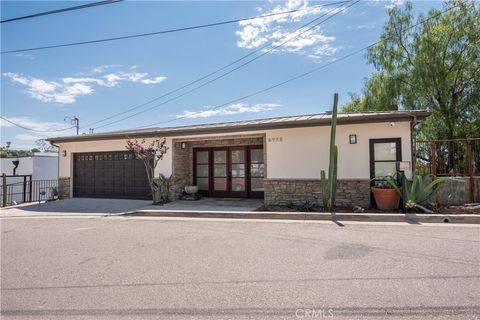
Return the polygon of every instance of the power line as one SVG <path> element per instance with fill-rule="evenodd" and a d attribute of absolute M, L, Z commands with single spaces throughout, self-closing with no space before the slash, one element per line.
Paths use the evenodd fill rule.
<path fill-rule="evenodd" d="M 13 125 L 23 129 L 26 130 L 36 132 L 59 132 L 69 130 L 75 127 L 75 126 L 70 127 L 62 129 L 50 130 L 38 130 L 26 127 L 22 125 L 16 123 L 2 116 L 0 116 L 0 118 L 8 122 Z"/>
<path fill-rule="evenodd" d="M 284 38 L 292 34 L 296 34 L 294 36 L 271 48 L 265 52 L 226 72 L 208 81 L 185 92 L 161 103 L 123 118 L 111 122 L 94 128 L 96 129 L 108 126 L 131 118 L 159 107 L 169 102 L 173 101 L 182 97 L 207 85 L 224 77 L 245 66 L 262 57 L 301 35 L 313 29 L 342 12 L 341 9 L 327 18 L 317 23 L 305 30 L 297 34 L 297 32 L 332 12 L 341 8 L 340 6 L 328 12 L 303 25 L 294 31 L 287 34 Z M 262 47 L 231 63 L 209 74 L 191 82 L 188 84 L 167 93 L 139 106 L 131 108 L 119 114 L 97 121 L 96 123 L 105 121 L 143 106 L 180 90 L 204 79 L 248 57 L 249 56 L 266 48 L 272 46 L 273 43 Z M 348 8 L 360 1 L 358 0 L 345 8 Z M 354 0 L 350 0 L 349 2 Z"/>
<path fill-rule="evenodd" d="M 128 109 L 121 112 L 94 122 L 88 124 L 82 127 L 84 128 L 102 122 L 106 121 L 124 114 L 147 105 L 160 99 L 168 96 L 183 89 L 201 81 L 213 75 L 218 73 L 239 62 L 271 46 L 274 43 L 269 43 L 267 44 L 228 64 L 208 74 L 194 80 L 176 89 L 170 91 L 164 94 L 139 105 L 134 106 Z M 306 24 L 302 26 L 294 31 L 290 32 L 283 37 L 284 38 L 294 33 L 308 25 L 325 16 L 327 14 L 323 14 Z M 343 1 L 331 3 L 322 6 L 327 6 L 339 4 L 343 4 L 354 0 L 349 0 L 347 1 Z M 285 44 L 283 43 L 276 47 Z M 337 10 L 340 6 L 336 8 Z"/>
<path fill-rule="evenodd" d="M 54 10 L 23 16 L 8 19 L 2 20 L 1 19 L 0 23 L 5 23 L 15 21 L 43 16 L 48 15 L 60 13 L 70 11 L 88 8 L 96 6 L 104 5 L 122 1 L 124 0 L 104 0 L 106 1 L 102 1 L 71 7 L 70 7 Z"/>
<path fill-rule="evenodd" d="M 308 10 L 311 10 L 317 7 L 321 7 L 325 5 L 318 5 L 310 7 L 292 10 L 251 17 L 246 18 L 223 21 L 219 22 L 200 25 L 185 27 L 174 29 L 131 35 L 108 38 L 93 40 L 60 44 L 56 45 L 43 46 L 30 48 L 10 50 L 6 51 L 2 51 L 1 54 L 15 53 L 48 49 L 74 46 L 97 43 L 121 40 L 129 39 L 133 38 L 144 37 L 162 34 L 178 32 L 222 25 L 236 23 L 243 21 L 258 19 L 274 16 Z M 347 1 L 341 1 L 337 3 L 346 2 Z"/>
<path fill-rule="evenodd" d="M 385 38 L 380 40 L 374 43 L 329 62 L 321 66 L 315 68 L 309 71 L 283 81 L 266 88 L 257 91 L 239 98 L 230 101 L 214 107 L 208 110 L 215 110 L 226 106 L 252 97 L 257 95 L 271 90 L 314 73 L 331 65 L 337 63 L 366 50 L 392 37 L 392 36 Z M 458 7 L 462 4 L 459 3 L 429 18 L 423 20 L 411 26 L 409 29 L 412 29 L 449 11 Z M 144 126 L 133 128 L 135 129 L 146 128 L 159 125 L 164 124 L 183 119 L 188 118 L 187 116 L 184 116 L 161 122 L 154 123 Z M 189 116 L 199 114 L 204 111 L 201 111 L 190 114 Z"/>

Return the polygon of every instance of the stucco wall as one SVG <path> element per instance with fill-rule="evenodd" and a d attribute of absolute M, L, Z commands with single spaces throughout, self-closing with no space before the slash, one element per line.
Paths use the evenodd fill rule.
<path fill-rule="evenodd" d="M 267 131 L 267 163 L 269 179 L 320 179 L 320 170 L 328 170 L 328 163 L 330 127 L 313 127 L 271 130 Z M 402 144 L 402 160 L 411 162 L 410 133 L 410 122 L 396 122 L 393 127 L 388 123 L 375 123 L 337 126 L 336 143 L 338 147 L 338 179 L 370 179 L 370 170 L 369 139 L 380 138 L 401 138 Z M 349 144 L 349 134 L 357 134 L 357 144 Z"/>
<path fill-rule="evenodd" d="M 330 126 L 311 127 L 228 133 L 224 135 L 243 135 L 266 134 L 266 160 L 267 174 L 266 179 L 319 179 L 321 169 L 328 170 L 328 161 Z M 402 160 L 411 162 L 410 131 L 410 122 L 396 122 L 392 127 L 389 122 L 377 123 L 346 125 L 337 126 L 338 164 L 338 179 L 369 179 L 369 139 L 376 138 L 402 138 Z M 64 143 L 60 143 L 59 174 L 60 178 L 72 177 L 72 153 L 80 152 L 125 151 L 126 139 L 120 140 L 106 140 Z M 172 174 L 172 138 L 178 141 L 212 137 L 217 137 L 221 134 L 206 135 L 171 137 L 167 137 L 167 145 L 170 149 L 165 156 L 164 160 L 160 161 L 154 175 L 161 173 L 168 175 Z M 349 134 L 357 134 L 357 144 L 349 144 Z M 62 156 L 63 149 L 67 151 L 67 157 Z"/>
<path fill-rule="evenodd" d="M 103 140 L 95 141 L 75 142 L 63 143 L 59 144 L 60 149 L 59 152 L 60 156 L 59 161 L 59 177 L 71 177 L 73 174 L 73 160 L 72 155 L 73 153 L 92 152 L 117 151 L 126 151 L 126 139 L 120 140 Z M 167 137 L 167 147 L 170 148 L 165 155 L 163 160 L 158 163 L 155 174 L 163 173 L 167 175 L 170 175 L 172 171 L 172 154 L 171 145 L 172 139 Z M 67 154 L 65 157 L 61 155 L 65 149 Z M 153 139 L 146 139 L 147 142 Z"/>
<path fill-rule="evenodd" d="M 7 175 L 12 175 L 14 166 L 12 161 L 17 160 L 20 162 L 16 170 L 16 175 L 32 175 L 32 180 L 53 180 L 57 179 L 58 173 L 58 158 L 55 156 L 34 156 L 32 157 L 20 157 L 2 158 L 0 162 L 0 169 L 1 173 L 5 173 Z"/>
<path fill-rule="evenodd" d="M 107 140 L 91 141 L 77 142 L 59 143 L 60 150 L 59 151 L 60 156 L 59 163 L 59 177 L 70 177 L 73 173 L 73 160 L 72 153 L 91 152 L 116 151 L 126 151 L 126 139 L 116 140 Z M 155 177 L 160 173 L 167 175 L 172 174 L 172 140 L 174 139 L 188 141 L 194 139 L 218 137 L 220 134 L 211 134 L 207 135 L 186 136 L 178 137 L 166 137 L 166 144 L 169 149 L 163 159 L 158 164 L 155 173 Z M 243 132 L 233 133 L 236 135 L 247 135 L 264 134 L 264 131 L 250 131 L 248 132 Z M 65 150 L 67 154 L 64 158 L 62 155 L 63 150 Z M 227 137 L 233 134 L 225 134 Z M 146 139 L 147 142 L 153 139 Z"/>

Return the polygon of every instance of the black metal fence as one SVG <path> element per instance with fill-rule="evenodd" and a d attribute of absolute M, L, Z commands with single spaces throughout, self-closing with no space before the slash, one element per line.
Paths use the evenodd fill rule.
<path fill-rule="evenodd" d="M 1 193 L 2 205 L 3 207 L 16 204 L 30 202 L 54 200 L 58 198 L 58 180 L 32 180 L 30 176 L 5 176 L 8 178 L 19 181 L 4 184 L 5 178 L 2 180 Z"/>

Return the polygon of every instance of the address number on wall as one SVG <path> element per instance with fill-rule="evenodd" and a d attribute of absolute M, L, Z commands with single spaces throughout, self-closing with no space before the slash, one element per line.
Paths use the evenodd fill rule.
<path fill-rule="evenodd" d="M 271 137 L 266 140 L 269 142 L 281 142 L 283 141 L 283 137 Z"/>

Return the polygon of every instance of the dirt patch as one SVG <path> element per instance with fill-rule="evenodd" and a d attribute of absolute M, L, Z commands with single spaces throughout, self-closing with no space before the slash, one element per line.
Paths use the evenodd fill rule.
<path fill-rule="evenodd" d="M 438 209 L 438 213 L 443 214 L 448 214 L 452 215 L 459 214 L 480 214 L 480 204 L 476 204 L 478 205 L 473 205 L 453 206 L 449 206 Z"/>
<path fill-rule="evenodd" d="M 279 205 L 265 206 L 265 205 L 256 209 L 255 211 L 268 212 L 320 212 L 324 213 L 326 212 L 322 207 L 316 206 L 312 207 L 310 206 L 306 207 L 302 206 L 283 206 Z M 400 210 L 388 211 L 384 211 L 374 208 L 364 208 L 365 211 L 361 213 L 404 213 Z M 339 207 L 341 206 L 335 208 L 335 212 L 340 213 L 351 213 L 356 211 L 353 207 Z"/>

